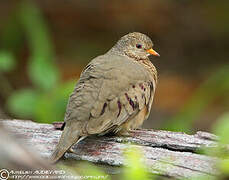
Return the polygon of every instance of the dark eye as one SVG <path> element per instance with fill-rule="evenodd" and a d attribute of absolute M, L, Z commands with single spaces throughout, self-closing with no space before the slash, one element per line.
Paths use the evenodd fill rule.
<path fill-rule="evenodd" d="M 142 45 L 140 44 L 136 44 L 136 46 L 138 49 L 142 48 Z"/>

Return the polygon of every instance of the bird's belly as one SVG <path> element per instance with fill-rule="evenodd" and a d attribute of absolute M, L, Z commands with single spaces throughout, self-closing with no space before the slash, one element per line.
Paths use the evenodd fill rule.
<path fill-rule="evenodd" d="M 147 106 L 143 106 L 145 107 L 140 111 L 138 112 L 140 113 L 136 114 L 137 115 L 128 120 L 124 123 L 118 128 L 122 131 L 127 131 L 133 129 L 135 129 L 141 126 L 146 118 L 146 117 L 148 113 L 148 111 Z"/>

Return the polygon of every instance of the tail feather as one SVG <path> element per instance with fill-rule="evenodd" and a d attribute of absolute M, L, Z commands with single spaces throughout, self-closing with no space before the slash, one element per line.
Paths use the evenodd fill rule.
<path fill-rule="evenodd" d="M 70 149 L 72 145 L 76 143 L 79 140 L 80 136 L 80 132 L 74 129 L 71 129 L 75 127 L 70 126 L 66 126 L 63 131 L 61 136 L 59 142 L 56 147 L 50 158 L 50 161 L 53 163 L 57 162 L 64 154 L 64 153 Z"/>

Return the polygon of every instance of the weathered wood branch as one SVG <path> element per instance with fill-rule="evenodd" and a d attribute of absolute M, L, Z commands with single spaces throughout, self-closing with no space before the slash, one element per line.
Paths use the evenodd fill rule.
<path fill-rule="evenodd" d="M 178 178 L 187 178 L 204 175 L 209 176 L 213 176 L 217 174 L 217 171 L 215 165 L 218 160 L 217 158 L 211 157 L 205 155 L 197 154 L 196 150 L 201 147 L 211 148 L 217 146 L 217 137 L 212 134 L 204 132 L 198 132 L 193 135 L 188 135 L 184 133 L 154 130 L 135 130 L 131 135 L 131 137 L 126 137 L 106 136 L 100 137 L 94 136 L 86 138 L 73 147 L 75 153 L 66 153 L 65 158 L 81 160 L 86 160 L 92 162 L 115 166 L 121 166 L 125 164 L 123 156 L 123 151 L 132 147 L 137 147 L 141 148 L 145 156 L 145 162 L 148 166 L 150 172 L 161 175 Z M 41 124 L 30 121 L 14 120 L 4 120 L 3 123 L 8 130 L 14 134 L 18 134 L 28 146 L 31 146 L 39 152 L 42 157 L 49 157 L 60 137 L 61 131 L 56 129 L 53 124 Z"/>

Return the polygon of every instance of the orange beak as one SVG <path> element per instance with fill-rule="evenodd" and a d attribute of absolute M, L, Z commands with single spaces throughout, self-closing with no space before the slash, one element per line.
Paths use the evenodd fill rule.
<path fill-rule="evenodd" d="M 160 56 L 156 51 L 151 48 L 151 49 L 146 50 L 147 52 L 155 56 L 159 56 L 158 57 Z"/>

